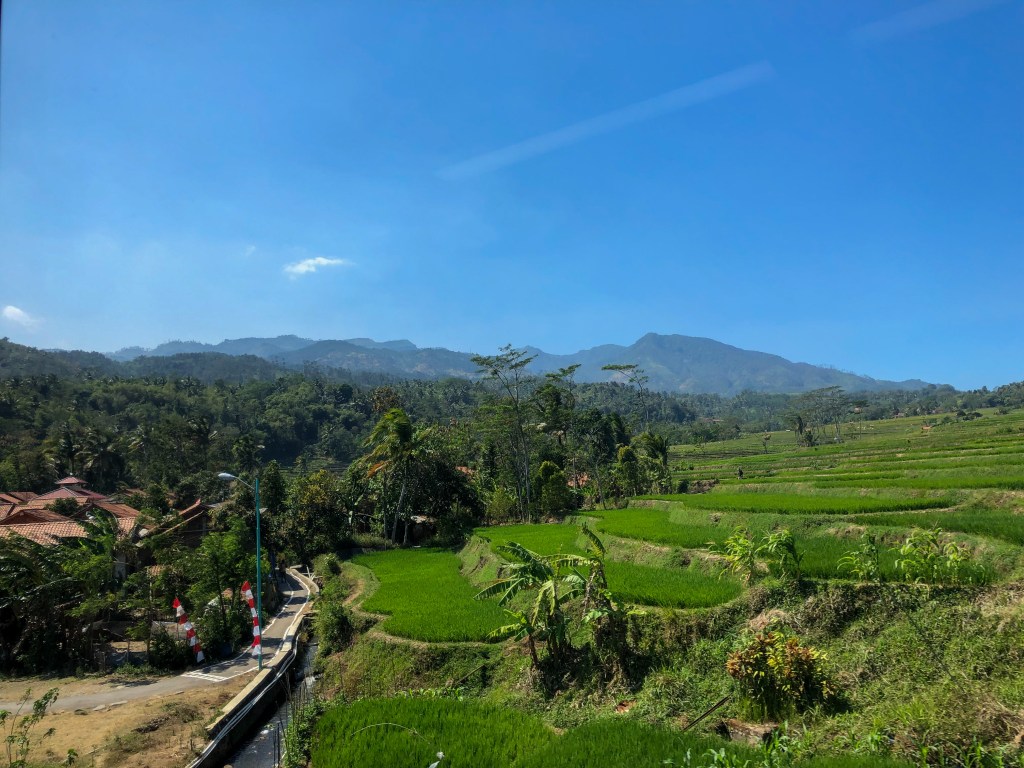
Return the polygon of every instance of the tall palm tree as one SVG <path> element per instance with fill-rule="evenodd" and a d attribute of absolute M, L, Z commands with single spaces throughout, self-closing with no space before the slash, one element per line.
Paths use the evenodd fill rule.
<path fill-rule="evenodd" d="M 398 521 L 404 517 L 403 507 L 409 484 L 411 467 L 424 453 L 426 439 L 433 433 L 431 429 L 416 430 L 407 414 L 401 408 L 392 408 L 385 413 L 375 426 L 365 443 L 371 450 L 364 460 L 368 463 L 367 476 L 371 478 L 384 471 L 388 482 L 398 481 L 400 485 L 398 498 L 394 512 L 391 537 L 393 541 L 397 541 Z M 406 525 L 405 538 L 407 542 L 409 525 Z"/>
<path fill-rule="evenodd" d="M 86 431 L 81 451 L 82 465 L 88 476 L 90 481 L 105 489 L 112 490 L 115 484 L 125 476 L 127 466 L 122 451 L 122 441 L 114 434 L 92 428 Z"/>

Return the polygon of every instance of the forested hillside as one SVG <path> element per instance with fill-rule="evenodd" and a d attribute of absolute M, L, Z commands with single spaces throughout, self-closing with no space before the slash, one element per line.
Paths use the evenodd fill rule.
<path fill-rule="evenodd" d="M 285 468 L 344 467 L 359 455 L 374 423 L 389 407 L 402 407 L 415 422 L 427 425 L 459 422 L 472 436 L 459 461 L 470 467 L 481 463 L 494 388 L 486 379 L 396 380 L 370 374 L 308 368 L 304 373 L 289 371 L 253 356 L 236 357 L 218 353 L 188 353 L 167 357 L 140 357 L 121 365 L 89 353 L 45 352 L 2 341 L 0 350 L 0 489 L 41 489 L 61 474 L 80 473 L 102 490 L 160 482 L 189 495 L 199 491 L 215 492 L 209 473 L 225 466 L 275 460 Z M 615 446 L 648 429 L 672 443 L 707 442 L 744 433 L 808 425 L 828 417 L 816 413 L 815 397 L 743 392 L 731 398 L 714 395 L 671 395 L 620 383 L 584 384 L 550 375 L 523 378 L 523 420 L 537 432 L 553 434 L 569 400 L 573 414 L 615 415 L 622 425 Z M 849 411 L 852 418 L 879 418 L 902 412 L 918 413 L 1001 404 L 1020 397 L 1018 389 L 961 394 L 949 388 L 930 387 L 916 392 L 892 391 L 841 397 L 831 405 Z M 248 444 L 261 446 L 256 457 L 245 458 Z"/>
<path fill-rule="evenodd" d="M 737 348 L 708 338 L 648 333 L 630 346 L 607 344 L 567 354 L 552 354 L 527 346 L 531 361 L 525 370 L 537 376 L 575 365 L 579 382 L 597 383 L 621 380 L 613 367 L 630 362 L 644 367 L 651 390 L 678 393 L 716 393 L 731 396 L 743 391 L 799 393 L 836 385 L 851 391 L 873 391 L 923 388 L 927 383 L 917 380 L 900 382 L 884 381 L 828 367 L 791 362 L 777 355 Z M 234 355 L 253 355 L 293 369 L 313 365 L 325 368 L 384 374 L 404 378 L 476 377 L 478 372 L 471 353 L 435 348 L 420 348 L 407 340 L 379 342 L 364 338 L 313 341 L 291 335 L 272 338 L 229 339 L 214 345 L 188 341 L 167 342 L 150 350 L 134 347 L 111 353 L 110 358 L 126 362 L 143 355 L 159 357 L 210 352 Z"/>

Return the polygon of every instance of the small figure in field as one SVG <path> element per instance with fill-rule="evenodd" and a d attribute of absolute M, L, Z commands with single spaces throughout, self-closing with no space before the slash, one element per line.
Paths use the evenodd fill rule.
<path fill-rule="evenodd" d="M 744 475 L 742 468 L 738 468 L 737 471 L 737 475 L 738 479 L 743 479 Z"/>

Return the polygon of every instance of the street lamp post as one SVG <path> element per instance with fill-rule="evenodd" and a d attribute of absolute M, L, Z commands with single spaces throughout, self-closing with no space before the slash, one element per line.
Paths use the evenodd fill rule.
<path fill-rule="evenodd" d="M 254 491 L 256 518 L 256 591 L 257 615 L 260 626 L 261 641 L 258 647 L 258 671 L 262 671 L 263 667 L 262 620 L 261 599 L 262 591 L 261 568 L 260 510 L 259 489 L 259 478 L 257 473 L 253 486 L 237 477 L 225 472 L 218 473 L 218 478 L 226 482 L 237 481 Z"/>

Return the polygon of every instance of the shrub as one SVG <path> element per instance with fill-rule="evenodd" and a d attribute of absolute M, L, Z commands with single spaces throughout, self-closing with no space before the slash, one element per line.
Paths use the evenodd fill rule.
<path fill-rule="evenodd" d="M 480 523 L 479 516 L 475 510 L 456 502 L 450 508 L 448 514 L 443 515 L 437 520 L 436 539 L 437 543 L 443 546 L 461 546 L 472 533 L 475 526 Z"/>
<path fill-rule="evenodd" d="M 866 532 L 861 538 L 861 542 L 859 546 L 842 557 L 839 561 L 840 569 L 848 571 L 856 580 L 880 583 L 883 579 L 880 565 L 878 541 L 875 535 Z"/>
<path fill-rule="evenodd" d="M 746 647 L 730 655 L 726 663 L 726 672 L 736 680 L 754 715 L 764 719 L 777 719 L 794 712 L 801 712 L 819 705 L 827 705 L 835 699 L 838 690 L 824 669 L 825 654 L 811 647 L 802 645 L 797 638 L 784 636 L 780 631 L 756 634 Z"/>
<path fill-rule="evenodd" d="M 719 552 L 725 561 L 727 571 L 743 576 L 744 583 L 748 584 L 757 576 L 758 568 L 758 557 L 761 552 L 761 548 L 753 539 L 748 531 L 741 527 L 737 527 L 732 534 L 724 542 Z"/>
<path fill-rule="evenodd" d="M 914 530 L 899 549 L 900 557 L 895 565 L 909 582 L 962 585 L 985 581 L 985 571 L 975 563 L 969 549 L 944 535 L 941 527 L 929 530 Z"/>
<path fill-rule="evenodd" d="M 150 642 L 148 662 L 152 667 L 163 670 L 180 670 L 185 668 L 192 662 L 192 654 L 185 644 L 175 639 L 163 628 L 154 631 Z"/>
<path fill-rule="evenodd" d="M 336 579 L 332 579 L 324 587 L 317 602 L 317 610 L 314 627 L 315 633 L 319 641 L 320 653 L 326 655 L 342 650 L 350 641 L 354 633 L 354 629 L 350 611 L 344 603 L 347 591 L 342 583 Z"/>

